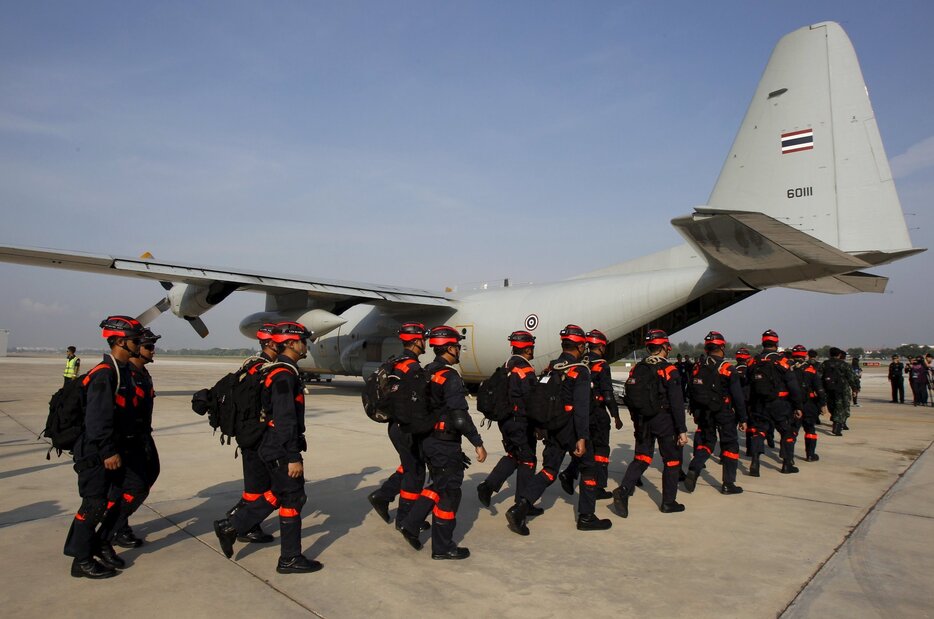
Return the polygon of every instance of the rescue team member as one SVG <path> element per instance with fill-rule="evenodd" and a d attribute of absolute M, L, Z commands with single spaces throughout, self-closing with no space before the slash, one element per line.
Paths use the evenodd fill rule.
<path fill-rule="evenodd" d="M 84 377 L 83 384 L 86 394 L 84 430 L 77 440 L 74 449 L 74 469 L 78 475 L 78 491 L 83 501 L 71 524 L 65 544 L 64 554 L 73 558 L 70 575 L 95 579 L 113 577 L 126 563 L 116 554 L 110 543 L 98 535 L 97 528 L 108 510 L 108 499 L 112 487 L 122 488 L 125 471 L 120 451 L 128 425 L 123 421 L 130 418 L 130 409 L 133 393 L 128 360 L 138 354 L 143 327 L 136 319 L 126 316 L 116 315 L 107 317 L 99 324 L 111 352 Z"/>
<path fill-rule="evenodd" d="M 109 511 L 101 527 L 101 535 L 106 535 L 109 527 L 116 530 L 111 543 L 124 548 L 137 548 L 144 542 L 135 536 L 128 522 L 129 516 L 137 510 L 147 496 L 159 475 L 160 465 L 157 451 L 152 436 L 152 418 L 155 393 L 152 378 L 145 366 L 154 361 L 155 342 L 162 337 L 154 334 L 148 327 L 143 327 L 140 339 L 139 356 L 129 358 L 129 367 L 133 388 L 132 406 L 135 425 L 135 440 L 140 448 L 132 450 L 124 460 L 126 472 L 123 488 L 112 487 L 109 500 L 120 504 L 120 509 Z M 111 513 L 117 514 L 118 518 L 114 524 L 110 524 Z"/>
<path fill-rule="evenodd" d="M 423 437 L 416 437 L 404 431 L 397 421 L 390 419 L 387 430 L 390 441 L 399 455 L 401 465 L 378 489 L 368 495 L 368 499 L 373 508 L 386 523 L 390 522 L 389 505 L 399 494 L 399 505 L 395 517 L 396 529 L 400 528 L 412 506 L 419 497 L 425 481 L 425 463 L 420 451 L 420 442 Z M 426 329 L 422 323 L 411 322 L 403 324 L 399 330 L 398 335 L 403 344 L 403 355 L 395 360 L 391 375 L 401 379 L 405 375 L 422 371 L 418 358 L 426 351 Z"/>
<path fill-rule="evenodd" d="M 817 375 L 821 377 L 821 364 L 818 360 L 818 355 L 817 351 L 813 349 L 809 349 L 807 352 L 807 364 L 812 367 Z M 826 404 L 826 390 L 824 390 L 825 405 L 821 408 L 821 414 L 829 414 L 829 410 Z M 814 421 L 816 426 L 822 425 L 822 423 L 819 416 Z M 823 390 L 823 385 L 821 385 L 821 386 Z"/>
<path fill-rule="evenodd" d="M 422 490 L 421 495 L 403 522 L 400 531 L 409 544 L 417 550 L 422 548 L 418 533 L 429 512 L 433 514 L 432 529 L 432 559 L 441 560 L 449 559 L 456 560 L 465 559 L 471 555 L 468 548 L 455 546 L 453 535 L 456 524 L 456 513 L 461 500 L 464 471 L 470 461 L 461 449 L 461 436 L 465 437 L 475 448 L 478 461 L 483 463 L 487 456 L 482 440 L 469 414 L 466 396 L 466 387 L 459 373 L 451 367 L 459 362 L 462 336 L 452 327 L 442 325 L 432 328 L 429 333 L 429 343 L 436 355 L 436 359 L 426 366 L 426 373 L 430 376 L 429 389 L 429 409 L 435 413 L 436 421 L 432 432 L 421 443 L 431 476 L 431 484 Z"/>
<path fill-rule="evenodd" d="M 631 388 L 638 366 L 647 366 L 653 370 L 658 382 L 651 387 L 660 386 L 656 408 L 647 415 L 633 415 L 636 439 L 633 461 L 629 465 L 618 487 L 613 492 L 614 507 L 621 517 L 628 518 L 628 502 L 637 482 L 651 464 L 657 440 L 660 454 L 664 460 L 661 513 L 672 513 L 684 511 L 685 507 L 676 501 L 681 463 L 681 448 L 688 442 L 680 375 L 676 366 L 667 360 L 671 347 L 667 334 L 661 330 L 650 330 L 646 333 L 645 342 L 648 356 L 634 367 L 627 382 L 627 389 Z"/>
<path fill-rule="evenodd" d="M 76 379 L 80 371 L 80 359 L 76 355 L 76 347 L 72 346 L 67 347 L 66 362 L 63 374 L 64 379 L 63 386 L 67 386 L 72 381 Z"/>
<path fill-rule="evenodd" d="M 275 537 L 263 531 L 261 522 L 276 509 L 276 501 L 271 489 L 271 478 L 266 466 L 258 454 L 258 445 L 251 448 L 239 447 L 243 473 L 243 491 L 241 497 L 235 505 L 225 513 L 228 520 L 240 509 L 254 503 L 258 513 L 264 510 L 266 515 L 249 530 L 236 537 L 238 541 L 246 543 L 272 543 Z M 253 376 L 262 371 L 264 365 L 277 361 L 277 343 L 272 339 L 276 324 L 264 323 L 258 328 L 256 336 L 260 346 L 260 354 L 252 356 L 245 360 L 240 369 Z"/>
<path fill-rule="evenodd" d="M 301 510 L 306 501 L 303 461 L 301 452 L 306 452 L 304 387 L 296 363 L 307 355 L 308 340 L 314 336 L 302 324 L 294 322 L 280 322 L 273 331 L 272 338 L 276 345 L 277 363 L 285 364 L 270 371 L 265 378 L 263 391 L 264 411 L 268 411 L 268 426 L 259 444 L 258 455 L 267 468 L 271 483 L 271 495 L 267 498 L 274 506 L 278 506 L 281 550 L 276 570 L 281 574 L 314 572 L 322 568 L 322 563 L 307 558 L 302 554 L 301 539 Z M 234 543 L 238 536 L 250 531 L 270 513 L 267 507 L 255 501 L 234 512 L 233 518 L 215 521 L 214 528 L 225 556 L 232 557 Z"/>
<path fill-rule="evenodd" d="M 735 359 L 736 363 L 733 369 L 734 373 L 738 375 L 747 408 L 747 422 L 745 430 L 745 455 L 750 456 L 753 431 L 751 421 L 752 412 L 750 408 L 751 404 L 750 397 L 750 389 L 748 377 L 749 368 L 752 358 L 749 350 L 745 347 L 739 347 L 735 353 Z"/>
<path fill-rule="evenodd" d="M 534 368 L 530 363 L 534 356 L 535 337 L 527 331 L 514 331 L 508 338 L 513 355 L 506 361 L 505 366 L 509 372 L 508 383 L 508 399 L 514 413 L 502 421 L 498 422 L 506 455 L 501 458 L 485 480 L 478 485 L 477 490 L 480 503 L 486 507 L 490 507 L 492 495 L 500 490 L 505 482 L 516 471 L 516 501 L 525 492 L 534 475 L 537 463 L 535 427 L 528 419 L 526 414 L 529 396 L 537 379 Z M 530 508 L 529 515 L 540 515 L 544 511 L 534 506 Z"/>
<path fill-rule="evenodd" d="M 587 360 L 591 374 L 590 434 L 592 441 L 597 474 L 597 485 L 596 498 L 599 500 L 612 498 L 612 494 L 607 491 L 609 458 L 610 454 L 610 416 L 612 416 L 617 430 L 623 427 L 613 388 L 610 366 L 605 357 L 608 340 L 601 331 L 594 329 L 586 334 L 588 349 Z M 577 458 L 572 458 L 571 462 L 565 470 L 559 474 L 559 482 L 567 494 L 573 494 L 573 482 L 577 476 L 579 462 Z"/>
<path fill-rule="evenodd" d="M 704 353 L 693 370 L 691 407 L 701 433 L 700 440 L 695 442 L 694 454 L 684 481 L 686 491 L 690 493 L 694 491 L 697 479 L 716 445 L 718 434 L 720 439 L 722 475 L 721 494 L 740 494 L 744 490 L 735 484 L 739 457 L 739 443 L 737 430 L 745 432 L 747 417 L 745 398 L 740 376 L 729 362 L 724 359 L 726 342 L 721 332 L 711 331 L 705 337 Z M 710 401 L 705 403 L 701 393 L 706 390 Z M 706 380 L 713 380 L 717 383 L 712 386 L 706 385 Z"/>
<path fill-rule="evenodd" d="M 580 459 L 580 495 L 578 505 L 577 530 L 606 530 L 613 524 L 607 519 L 598 519 L 595 515 L 597 480 L 593 446 L 590 439 L 590 372 L 586 363 L 581 361 L 587 346 L 586 334 L 578 325 L 567 325 L 560 333 L 562 353 L 550 366 L 552 379 L 556 379 L 559 372 L 563 374 L 560 395 L 563 410 L 567 413 L 564 425 L 555 430 L 548 430 L 543 453 L 543 465 L 541 470 L 524 489 L 517 501 L 505 514 L 509 529 L 520 535 L 530 535 L 526 520 L 530 513 L 530 509 L 557 477 L 565 454 L 569 453 Z"/>
<path fill-rule="evenodd" d="M 814 365 L 808 362 L 808 349 L 800 344 L 795 346 L 791 349 L 792 361 L 792 369 L 801 386 L 804 399 L 803 417 L 795 423 L 795 432 L 799 425 L 803 427 L 805 435 L 806 462 L 815 462 L 819 460 L 816 450 L 818 437 L 816 427 L 821 412 L 826 412 L 826 395 L 823 388 L 821 377 Z"/>
<path fill-rule="evenodd" d="M 769 329 L 762 334 L 762 351 L 755 359 L 750 371 L 754 434 L 752 442 L 752 454 L 748 475 L 756 477 L 760 476 L 760 457 L 764 450 L 764 441 L 766 434 L 766 428 L 772 426 L 779 431 L 781 443 L 779 453 L 783 463 L 781 472 L 785 474 L 796 473 L 800 470 L 794 464 L 794 454 L 795 440 L 792 422 L 802 418 L 803 400 L 800 387 L 790 369 L 790 365 L 785 357 L 777 351 L 779 339 L 775 331 Z"/>

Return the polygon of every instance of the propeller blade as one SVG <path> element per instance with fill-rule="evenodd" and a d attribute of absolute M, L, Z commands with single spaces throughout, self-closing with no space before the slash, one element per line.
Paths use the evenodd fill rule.
<path fill-rule="evenodd" d="M 207 327 L 200 317 L 186 317 L 185 318 L 191 325 L 201 338 L 205 338 L 210 333 Z"/>
<path fill-rule="evenodd" d="M 170 307 L 170 301 L 167 296 L 139 315 L 136 319 L 143 325 L 147 325 L 149 324 L 158 317 Z"/>

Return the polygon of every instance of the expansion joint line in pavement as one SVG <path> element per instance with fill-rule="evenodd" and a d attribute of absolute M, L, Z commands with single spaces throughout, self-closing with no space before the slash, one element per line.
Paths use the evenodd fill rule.
<path fill-rule="evenodd" d="M 1 413 L 9 419 L 18 425 L 31 434 L 38 436 L 36 432 L 2 409 L 0 409 L 0 413 Z"/>
<path fill-rule="evenodd" d="M 778 613 L 777 617 L 782 617 L 801 595 L 803 592 L 829 561 L 833 558 L 850 539 L 857 530 L 870 515 L 877 511 L 879 504 L 891 493 L 893 489 L 901 480 L 917 463 L 934 444 L 933 440 L 915 459 L 906 469 L 899 474 L 886 490 L 872 505 L 858 522 L 850 530 L 844 537 L 844 538 L 815 570 L 799 589 L 796 594 L 782 610 Z"/>
<path fill-rule="evenodd" d="M 286 598 L 316 617 L 326 619 L 323 615 L 310 608 L 284 591 L 245 567 L 236 561 L 232 561 L 236 566 L 257 580 Z M 176 528 L 213 552 L 221 556 L 224 560 L 229 561 L 223 554 L 212 546 L 191 533 L 178 523 L 168 516 L 150 505 L 144 503 L 142 506 L 169 522 Z"/>

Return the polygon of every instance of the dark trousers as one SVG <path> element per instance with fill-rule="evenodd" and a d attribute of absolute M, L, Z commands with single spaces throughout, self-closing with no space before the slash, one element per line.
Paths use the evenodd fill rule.
<path fill-rule="evenodd" d="M 593 457 L 595 462 L 597 487 L 604 490 L 607 486 L 610 449 L 609 443 L 611 424 L 609 415 L 603 407 L 591 410 L 590 423 L 590 435 L 593 448 Z M 579 459 L 572 456 L 571 461 L 564 473 L 572 479 L 576 479 L 580 465 Z"/>
<path fill-rule="evenodd" d="M 679 475 L 681 468 L 681 450 L 676 443 L 676 432 L 671 414 L 664 411 L 646 421 L 640 420 L 636 422 L 636 441 L 633 461 L 629 464 L 620 484 L 627 492 L 632 489 L 652 462 L 656 440 L 661 455 L 664 461 L 662 492 L 662 503 L 671 503 L 676 500 Z"/>
<path fill-rule="evenodd" d="M 542 459 L 542 469 L 535 475 L 521 494 L 530 504 L 534 504 L 555 480 L 559 472 L 565 455 L 574 451 L 577 440 L 572 421 L 559 430 L 548 433 Z M 592 515 L 595 511 L 597 483 L 593 444 L 588 440 L 585 453 L 580 459 L 580 476 L 578 510 L 578 515 Z"/>
<path fill-rule="evenodd" d="M 270 481 L 270 489 L 263 494 L 263 500 L 255 500 L 236 511 L 231 519 L 231 523 L 239 535 L 244 534 L 263 521 L 278 506 L 281 548 L 280 556 L 287 559 L 301 554 L 301 510 L 307 499 L 304 489 L 305 480 L 303 476 L 292 478 L 288 476 L 288 463 L 278 461 L 264 462 Z"/>
<path fill-rule="evenodd" d="M 261 506 L 264 501 L 268 504 L 266 493 L 271 491 L 271 481 L 269 472 L 265 464 L 259 456 L 257 449 L 239 448 L 243 473 L 243 491 L 238 503 L 227 512 L 229 519 L 238 510 L 259 500 Z M 272 512 L 270 507 L 264 505 L 263 509 L 267 510 L 267 515 Z"/>
<path fill-rule="evenodd" d="M 816 429 L 817 423 L 819 419 L 820 409 L 816 403 L 808 401 L 805 406 L 801 420 L 793 420 L 793 427 L 795 436 L 797 439 L 799 427 L 803 429 L 804 433 L 806 455 L 811 456 L 815 455 L 818 436 Z"/>
<path fill-rule="evenodd" d="M 456 513 L 462 497 L 462 486 L 464 475 L 464 454 L 461 449 L 460 440 L 455 441 L 443 440 L 429 435 L 422 441 L 422 448 L 431 476 L 430 484 L 422 490 L 418 499 L 413 505 L 401 526 L 414 535 L 418 535 L 421 524 L 432 512 L 432 554 L 442 554 L 454 550 L 457 546 L 453 539 L 453 533 L 456 526 Z"/>
<path fill-rule="evenodd" d="M 765 403 L 761 403 L 755 407 L 750 424 L 753 426 L 752 449 L 752 456 L 763 454 L 767 428 L 772 427 L 779 431 L 781 443 L 779 452 L 782 460 L 793 462 L 794 456 L 795 438 L 792 426 L 793 416 L 793 410 L 790 403 L 783 399 L 779 399 Z"/>
<path fill-rule="evenodd" d="M 900 378 L 901 379 L 889 381 L 891 382 L 892 403 L 904 403 L 905 393 L 904 380 Z"/>
<path fill-rule="evenodd" d="M 387 430 L 390 441 L 400 457 L 400 465 L 394 473 L 388 478 L 376 492 L 377 497 L 388 502 L 393 501 L 399 494 L 399 504 L 396 514 L 396 524 L 401 526 L 412 506 L 419 497 L 425 482 L 425 460 L 421 453 L 419 439 L 403 431 L 397 422 L 389 422 Z"/>
<path fill-rule="evenodd" d="M 913 395 L 913 401 L 915 405 L 927 405 L 928 401 L 928 388 L 927 383 L 925 383 L 910 381 L 910 385 Z"/>
<path fill-rule="evenodd" d="M 120 447 L 123 475 L 119 483 L 113 483 L 109 488 L 107 510 L 97 534 L 103 542 L 111 543 L 119 531 L 128 525 L 129 517 L 136 512 L 148 496 L 150 489 L 151 466 L 148 455 L 148 442 L 144 436 L 129 441 Z"/>
<path fill-rule="evenodd" d="M 735 483 L 739 457 L 739 444 L 736 417 L 731 409 L 725 409 L 718 412 L 699 415 L 698 429 L 700 433 L 699 440 L 695 441 L 693 457 L 688 469 L 698 474 L 704 467 L 716 446 L 719 433 L 720 447 L 720 460 L 722 468 L 722 484 Z"/>
<path fill-rule="evenodd" d="M 89 452 L 82 436 L 78 440 L 74 452 L 74 469 L 77 474 L 78 491 L 82 502 L 70 525 L 63 552 L 67 556 L 73 557 L 81 561 L 89 559 L 98 548 L 101 542 L 97 529 L 107 512 L 108 502 L 112 487 L 122 488 L 125 471 L 124 467 L 112 471 L 105 469 L 101 457 L 95 452 Z"/>
<path fill-rule="evenodd" d="M 498 492 L 515 471 L 517 475 L 516 500 L 520 497 L 534 475 L 537 463 L 536 450 L 536 440 L 534 428 L 523 416 L 512 416 L 498 423 L 503 439 L 503 444 L 506 455 L 502 457 L 485 480 L 487 484 L 494 492 Z"/>

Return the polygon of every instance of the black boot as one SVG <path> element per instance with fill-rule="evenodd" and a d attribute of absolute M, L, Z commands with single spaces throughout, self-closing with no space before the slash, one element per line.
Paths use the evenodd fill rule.
<path fill-rule="evenodd" d="M 659 510 L 663 513 L 676 513 L 685 511 L 685 506 L 675 501 L 668 503 L 662 503 Z"/>
<path fill-rule="evenodd" d="M 506 517 L 508 524 L 508 528 L 519 535 L 527 536 L 531 533 L 525 523 L 529 511 L 530 503 L 525 499 L 521 497 L 506 513 Z"/>
<path fill-rule="evenodd" d="M 265 533 L 262 529 L 260 524 L 257 524 L 246 533 L 237 536 L 237 541 L 248 543 L 269 543 L 273 542 L 275 538 L 271 534 Z"/>
<path fill-rule="evenodd" d="M 749 467 L 748 475 L 754 477 L 760 477 L 760 455 L 756 454 L 752 456 L 751 461 Z"/>
<path fill-rule="evenodd" d="M 819 460 L 819 456 L 815 453 L 811 453 L 806 455 L 805 461 L 810 462 L 815 462 Z"/>
<path fill-rule="evenodd" d="M 725 495 L 739 494 L 743 492 L 743 488 L 738 486 L 731 482 L 729 483 L 723 483 L 721 486 L 721 493 Z"/>
<path fill-rule="evenodd" d="M 628 503 L 630 495 L 630 489 L 621 485 L 612 492 L 613 498 L 613 505 L 618 514 L 623 518 L 628 518 Z"/>
<path fill-rule="evenodd" d="M 534 517 L 539 516 L 544 514 L 544 509 L 540 507 L 537 507 L 533 505 L 529 505 L 527 512 L 527 517 Z"/>
<path fill-rule="evenodd" d="M 605 530 L 611 528 L 612 522 L 608 519 L 599 519 L 593 514 L 582 514 L 578 516 L 577 525 L 577 529 L 583 531 L 592 531 Z"/>
<path fill-rule="evenodd" d="M 470 555 L 469 549 L 465 547 L 457 547 L 452 550 L 444 553 L 432 554 L 432 559 L 439 560 L 460 560 L 468 558 Z"/>
<path fill-rule="evenodd" d="M 83 578 L 99 579 L 114 577 L 118 572 L 112 568 L 104 566 L 93 558 L 82 561 L 74 558 L 71 568 L 71 576 L 78 578 L 85 577 Z"/>
<path fill-rule="evenodd" d="M 559 473 L 558 477 L 562 488 L 568 495 L 574 495 L 574 479 L 569 476 L 566 471 Z"/>
<path fill-rule="evenodd" d="M 846 423 L 845 420 L 842 424 L 841 429 L 844 431 L 849 431 L 850 429 Z"/>
<path fill-rule="evenodd" d="M 233 547 L 237 537 L 236 529 L 232 525 L 226 518 L 222 520 L 214 521 L 214 527 L 215 533 L 219 541 L 222 551 L 228 559 L 232 557 L 233 553 Z"/>
<path fill-rule="evenodd" d="M 604 488 L 598 488 L 595 493 L 595 500 L 603 500 L 612 499 L 613 495 Z"/>
<path fill-rule="evenodd" d="M 686 492 L 691 493 L 695 490 L 696 484 L 698 477 L 698 472 L 689 469 L 687 473 L 683 482 L 684 486 Z"/>
<path fill-rule="evenodd" d="M 391 520 L 389 514 L 389 502 L 379 497 L 376 490 L 375 492 L 369 494 L 367 498 L 376 513 L 388 524 Z"/>
<path fill-rule="evenodd" d="M 126 566 L 125 561 L 117 555 L 112 545 L 106 542 L 101 542 L 99 548 L 93 553 L 93 557 L 99 560 L 106 568 L 121 570 Z"/>
<path fill-rule="evenodd" d="M 235 505 L 226 512 L 226 518 L 229 520 L 233 518 L 234 514 L 247 504 L 247 501 L 242 498 L 241 497 Z"/>
<path fill-rule="evenodd" d="M 493 489 L 484 481 L 478 485 L 477 490 L 478 498 L 480 503 L 485 507 L 489 508 L 491 504 L 491 500 L 493 493 Z"/>
<path fill-rule="evenodd" d="M 842 433 L 841 424 L 840 424 L 836 422 L 833 423 L 832 434 L 835 436 L 842 436 Z"/>
<path fill-rule="evenodd" d="M 137 548 L 143 545 L 143 540 L 135 536 L 132 530 L 129 526 L 126 526 L 117 533 L 113 541 L 114 544 L 123 548 Z"/>
<path fill-rule="evenodd" d="M 412 533 L 405 528 L 401 527 L 398 529 L 404 538 L 411 547 L 417 551 L 421 550 L 423 546 L 419 539 L 418 534 Z"/>
<path fill-rule="evenodd" d="M 784 460 L 782 466 L 781 473 L 785 474 L 789 474 L 798 473 L 799 469 L 795 466 L 793 460 Z"/>
<path fill-rule="evenodd" d="M 304 555 L 296 555 L 298 556 L 286 558 L 280 557 L 278 561 L 276 571 L 281 574 L 298 573 L 310 573 L 320 570 L 323 566 L 319 561 L 307 559 Z"/>

